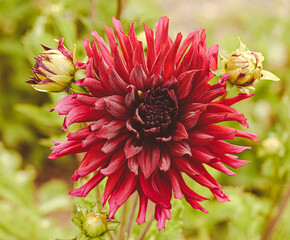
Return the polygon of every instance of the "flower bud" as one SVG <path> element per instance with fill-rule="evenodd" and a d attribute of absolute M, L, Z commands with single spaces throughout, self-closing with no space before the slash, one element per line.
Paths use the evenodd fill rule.
<path fill-rule="evenodd" d="M 261 52 L 251 52 L 240 40 L 240 45 L 238 49 L 234 50 L 231 54 L 224 52 L 220 53 L 221 58 L 224 68 L 224 73 L 229 74 L 229 80 L 231 83 L 247 93 L 249 93 L 248 88 L 252 88 L 252 86 L 256 84 L 258 80 L 267 80 L 265 79 L 276 81 L 280 79 L 270 72 L 263 70 L 263 66 L 262 62 L 265 60 Z"/>
<path fill-rule="evenodd" d="M 83 229 L 89 237 L 96 237 L 101 235 L 108 231 L 107 223 L 106 220 L 106 216 L 104 216 L 104 215 L 92 212 L 89 212 L 84 218 L 83 225 Z"/>
<path fill-rule="evenodd" d="M 59 41 L 58 50 L 42 45 L 45 51 L 35 58 L 36 60 L 36 64 L 32 71 L 35 75 L 29 78 L 33 80 L 27 81 L 32 87 L 39 91 L 48 92 L 59 92 L 63 91 L 67 88 L 74 78 L 75 70 L 72 53 L 67 50 L 63 45 L 63 37 Z"/>
<path fill-rule="evenodd" d="M 227 61 L 224 61 L 224 67 L 226 71 L 229 76 L 229 81 L 235 85 L 242 86 L 247 86 L 252 84 L 257 80 L 261 78 L 261 72 L 263 68 L 262 61 L 263 63 L 264 58 L 261 53 L 257 52 L 243 51 L 241 51 L 238 49 L 233 52 L 230 55 Z"/>

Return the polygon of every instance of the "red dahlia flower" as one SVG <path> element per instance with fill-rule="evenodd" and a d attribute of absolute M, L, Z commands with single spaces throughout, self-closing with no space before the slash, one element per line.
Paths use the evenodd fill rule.
<path fill-rule="evenodd" d="M 72 94 L 61 100 L 54 109 L 61 115 L 66 115 L 63 126 L 63 131 L 71 124 L 78 122 L 86 122 L 90 124 L 74 133 L 69 133 L 67 141 L 63 143 L 55 142 L 50 158 L 54 159 L 65 155 L 86 152 L 79 168 L 71 178 L 75 181 L 95 171 L 94 176 L 83 186 L 69 193 L 75 196 L 84 197 L 107 176 L 107 181 L 102 200 L 104 205 L 109 198 L 110 212 L 109 219 L 113 220 L 115 212 L 136 190 L 139 194 L 140 204 L 137 223 L 142 224 L 145 220 L 148 199 L 155 204 L 155 217 L 158 222 L 158 229 L 164 228 L 166 220 L 172 218 L 170 213 L 172 192 L 177 199 L 184 197 L 192 207 L 207 212 L 198 202 L 208 199 L 194 192 L 184 181 L 183 174 L 187 175 L 202 186 L 207 187 L 220 202 L 230 200 L 221 190 L 221 185 L 209 174 L 204 165 L 214 168 L 228 175 L 235 174 L 223 164 L 236 168 L 243 166 L 247 161 L 239 160 L 233 155 L 251 147 L 238 146 L 225 142 L 224 139 L 233 139 L 235 136 L 258 140 L 254 134 L 215 124 L 224 121 L 236 121 L 247 127 L 246 118 L 230 106 L 250 95 L 242 94 L 232 98 L 215 101 L 216 98 L 226 93 L 225 84 L 229 75 L 225 75 L 215 84 L 209 86 L 208 82 L 213 76 L 210 71 L 217 68 L 218 45 L 214 45 L 207 50 L 204 30 L 195 30 L 181 43 L 182 36 L 179 32 L 174 42 L 168 35 L 168 19 L 162 16 L 156 25 L 156 34 L 144 24 L 147 43 L 147 55 L 145 56 L 142 44 L 135 36 L 133 22 L 130 27 L 128 36 L 124 34 L 119 21 L 113 18 L 113 22 L 119 42 L 117 42 L 112 29 L 105 27 L 110 47 L 109 51 L 104 41 L 94 30 L 92 34 L 95 40 L 91 48 L 88 40 L 83 40 L 89 61 L 85 63 L 77 63 L 78 67 L 86 69 L 86 78 L 78 80 L 77 84 L 86 86 L 90 94 Z"/>

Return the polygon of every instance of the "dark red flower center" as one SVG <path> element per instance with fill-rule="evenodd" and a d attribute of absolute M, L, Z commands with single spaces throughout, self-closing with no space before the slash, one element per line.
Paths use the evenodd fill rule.
<path fill-rule="evenodd" d="M 162 88 L 158 87 L 158 88 L 149 90 L 144 93 L 139 94 L 141 102 L 136 110 L 134 118 L 137 124 L 137 128 L 141 134 L 145 136 L 164 137 L 168 136 L 168 129 L 171 124 L 175 119 L 177 115 L 177 111 L 178 109 L 177 104 L 172 98 L 168 89 L 166 88 Z"/>

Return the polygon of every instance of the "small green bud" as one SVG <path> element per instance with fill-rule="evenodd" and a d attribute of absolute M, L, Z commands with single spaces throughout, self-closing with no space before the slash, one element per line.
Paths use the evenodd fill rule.
<path fill-rule="evenodd" d="M 88 236 L 93 237 L 101 236 L 103 234 L 108 231 L 108 229 L 106 219 L 107 221 L 106 216 L 105 216 L 101 214 L 90 212 L 84 218 L 83 226 L 83 230 L 85 231 Z"/>

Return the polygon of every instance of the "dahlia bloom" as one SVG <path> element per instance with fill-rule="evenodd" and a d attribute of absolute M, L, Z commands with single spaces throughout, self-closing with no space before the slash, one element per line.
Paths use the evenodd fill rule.
<path fill-rule="evenodd" d="M 168 35 L 169 19 L 162 16 L 157 23 L 155 33 L 144 24 L 147 44 L 147 54 L 145 54 L 141 42 L 136 39 L 133 23 L 131 23 L 128 36 L 124 34 L 120 22 L 113 18 L 113 22 L 118 42 L 112 29 L 105 27 L 110 47 L 110 51 L 104 41 L 95 31 L 91 32 L 95 40 L 91 47 L 88 40 L 83 40 L 88 59 L 87 63 L 77 63 L 77 67 L 86 69 L 86 78 L 80 79 L 75 83 L 88 87 L 89 94 L 72 94 L 62 99 L 54 108 L 61 115 L 66 115 L 63 125 L 63 130 L 73 123 L 87 122 L 88 126 L 68 135 L 68 140 L 62 143 L 56 141 L 49 159 L 55 159 L 65 155 L 84 152 L 86 153 L 78 169 L 71 178 L 75 181 L 93 172 L 95 173 L 83 186 L 70 192 L 72 196 L 84 197 L 98 184 L 107 177 L 107 181 L 102 199 L 104 205 L 108 200 L 110 208 L 109 220 L 113 222 L 115 211 L 136 191 L 140 197 L 138 215 L 136 220 L 138 224 L 144 224 L 148 200 L 155 204 L 155 217 L 158 222 L 157 226 L 159 230 L 165 227 L 165 221 L 171 218 L 170 214 L 172 193 L 177 200 L 184 197 L 193 208 L 208 212 L 198 203 L 207 199 L 193 191 L 183 179 L 184 174 L 189 176 L 192 180 L 209 189 L 219 202 L 229 201 L 220 184 L 209 174 L 204 165 L 209 166 L 228 175 L 236 174 L 223 164 L 237 169 L 248 162 L 243 160 L 238 160 L 236 154 L 250 148 L 231 144 L 223 140 L 241 136 L 258 142 L 257 138 L 254 134 L 215 124 L 225 121 L 236 121 L 247 127 L 246 118 L 230 105 L 251 96 L 242 93 L 235 97 L 219 100 L 214 99 L 227 93 L 225 88 L 228 75 L 224 75 L 215 85 L 207 84 L 214 75 L 209 71 L 217 68 L 218 45 L 214 45 L 207 49 L 205 31 L 199 29 L 189 34 L 181 44 L 182 36 L 179 32 L 174 42 Z"/>

